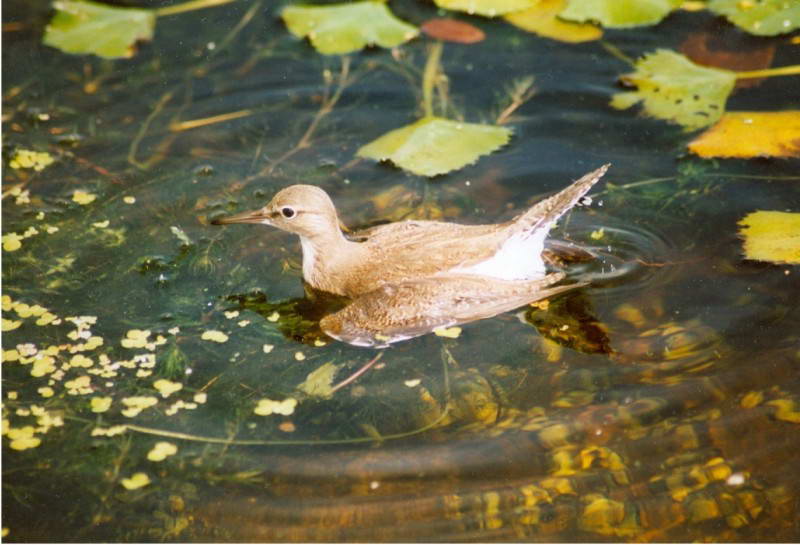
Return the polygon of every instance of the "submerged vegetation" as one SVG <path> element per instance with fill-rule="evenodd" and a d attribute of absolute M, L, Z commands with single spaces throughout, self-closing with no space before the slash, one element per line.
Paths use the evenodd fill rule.
<path fill-rule="evenodd" d="M 638 2 L 636 11 L 615 0 L 405 1 L 276 6 L 268 1 L 199 0 L 162 6 L 58 0 L 49 8 L 18 1 L 5 6 L 2 270 L 3 536 L 8 542 L 62 539 L 78 541 L 418 540 L 791 540 L 800 535 L 800 475 L 795 463 L 800 422 L 798 249 L 800 105 L 796 97 L 798 7 L 782 1 Z M 556 229 L 553 236 L 589 249 L 597 259 L 572 266 L 591 286 L 489 321 L 442 330 L 383 352 L 358 349 L 325 338 L 317 322 L 342 302 L 302 290 L 297 243 L 275 229 L 213 229 L 211 219 L 262 204 L 279 188 L 297 182 L 323 185 L 335 195 L 349 228 L 408 218 L 499 222 L 583 171 L 613 161 L 610 180 Z"/>

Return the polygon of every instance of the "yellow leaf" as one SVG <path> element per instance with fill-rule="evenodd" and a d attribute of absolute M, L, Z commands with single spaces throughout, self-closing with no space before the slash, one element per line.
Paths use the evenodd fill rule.
<path fill-rule="evenodd" d="M 166 379 L 158 379 L 153 384 L 154 388 L 159 391 L 163 398 L 165 398 L 178 391 L 182 389 L 183 385 L 177 382 L 173 382 Z"/>
<path fill-rule="evenodd" d="M 444 9 L 465 12 L 471 15 L 476 14 L 491 17 L 519 11 L 527 9 L 536 3 L 536 0 L 434 0 L 437 6 Z"/>
<path fill-rule="evenodd" d="M 129 490 L 134 490 L 140 488 L 149 484 L 150 480 L 149 476 L 144 473 L 140 472 L 133 475 L 129 478 L 125 478 L 120 481 L 123 487 Z"/>
<path fill-rule="evenodd" d="M 253 410 L 256 415 L 267 416 L 274 414 L 279 414 L 288 416 L 292 414 L 298 402 L 295 398 L 288 398 L 282 401 L 271 400 L 267 398 L 259 400 L 257 407 Z"/>
<path fill-rule="evenodd" d="M 458 338 L 462 330 L 460 327 L 451 327 L 449 328 L 438 328 L 433 330 L 434 334 L 441 337 L 454 338 Z"/>
<path fill-rule="evenodd" d="M 8 252 L 12 252 L 18 250 L 22 246 L 21 242 L 22 238 L 16 233 L 11 233 L 2 236 L 2 242 L 3 250 Z"/>
<path fill-rule="evenodd" d="M 2 321 L 2 331 L 10 331 L 18 328 L 23 323 L 20 321 L 15 321 L 3 318 Z"/>
<path fill-rule="evenodd" d="M 156 462 L 165 460 L 164 459 L 177 453 L 177 446 L 168 442 L 162 441 L 157 443 L 148 453 L 147 456 L 148 460 Z"/>
<path fill-rule="evenodd" d="M 87 205 L 92 202 L 96 199 L 96 195 L 82 190 L 75 190 L 73 194 L 72 200 L 77 203 L 83 205 Z"/>
<path fill-rule="evenodd" d="M 567 0 L 541 0 L 533 6 L 525 10 L 508 14 L 504 17 L 508 22 L 526 31 L 534 33 L 544 37 L 564 42 L 577 43 L 600 39 L 603 33 L 602 29 L 592 24 L 571 22 L 560 19 L 556 16 L 566 7 Z"/>
<path fill-rule="evenodd" d="M 730 157 L 745 158 L 769 156 L 774 157 L 800 157 L 800 110 L 791 110 L 778 112 L 731 112 L 724 114 L 718 122 L 699 136 L 689 144 L 689 150 L 702 157 Z"/>
<path fill-rule="evenodd" d="M 222 332 L 217 330 L 208 330 L 203 332 L 200 339 L 223 343 L 228 340 L 228 336 Z"/>
<path fill-rule="evenodd" d="M 757 211 L 749 214 L 737 223 L 743 227 L 738 233 L 744 237 L 744 251 L 746 258 L 756 260 L 779 263 L 800 264 L 800 213 L 792 213 L 777 211 Z"/>
<path fill-rule="evenodd" d="M 91 408 L 92 412 L 99 413 L 106 412 L 110 408 L 112 401 L 112 397 L 95 397 L 91 399 Z"/>

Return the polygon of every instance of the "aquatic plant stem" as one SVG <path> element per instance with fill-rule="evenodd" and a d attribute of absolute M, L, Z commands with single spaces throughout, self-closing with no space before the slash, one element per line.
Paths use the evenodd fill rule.
<path fill-rule="evenodd" d="M 624 53 L 620 48 L 613 44 L 604 40 L 600 40 L 600 45 L 613 56 L 625 63 L 631 66 L 635 66 L 635 60 L 629 56 Z"/>
<path fill-rule="evenodd" d="M 440 71 L 440 61 L 443 48 L 443 41 L 438 40 L 431 46 L 423 74 L 423 109 L 425 118 L 433 115 L 433 92 L 438 75 Z"/>
<path fill-rule="evenodd" d="M 735 72 L 736 78 L 740 79 L 765 78 L 770 77 L 779 76 L 800 75 L 800 65 L 793 65 L 789 66 L 749 71 Z"/>
<path fill-rule="evenodd" d="M 383 351 L 381 351 L 367 363 L 354 373 L 350 375 L 350 376 L 331 388 L 331 394 L 346 386 L 354 381 L 363 374 L 377 362 L 383 356 Z"/>
<path fill-rule="evenodd" d="M 180 4 L 158 8 L 154 10 L 157 17 L 173 15 L 196 10 L 219 6 L 236 1 L 237 0 L 194 0 Z"/>
<path fill-rule="evenodd" d="M 345 89 L 352 83 L 350 79 L 350 57 L 344 56 L 342 59 L 342 64 L 340 73 L 338 77 L 338 84 L 332 95 L 330 93 L 330 83 L 326 88 L 321 107 L 317 112 L 305 132 L 295 146 L 271 162 L 255 175 L 243 180 L 242 185 L 245 185 L 254 179 L 271 175 L 275 168 L 284 161 L 300 151 L 309 147 L 313 136 L 319 124 L 326 116 L 330 114 L 341 97 Z M 326 76 L 326 81 L 329 77 L 330 76 Z"/>

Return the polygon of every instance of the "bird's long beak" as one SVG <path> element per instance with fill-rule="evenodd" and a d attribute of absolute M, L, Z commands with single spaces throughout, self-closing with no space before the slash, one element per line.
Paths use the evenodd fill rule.
<path fill-rule="evenodd" d="M 264 213 L 263 209 L 258 209 L 239 213 L 231 216 L 213 219 L 210 224 L 216 225 L 237 224 L 271 224 L 269 217 Z"/>

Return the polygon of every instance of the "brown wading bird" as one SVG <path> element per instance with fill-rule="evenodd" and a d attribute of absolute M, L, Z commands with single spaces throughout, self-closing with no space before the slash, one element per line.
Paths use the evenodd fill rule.
<path fill-rule="evenodd" d="M 563 272 L 546 273 L 544 241 L 552 225 L 584 195 L 605 173 L 610 165 L 604 165 L 509 221 L 500 224 L 466 225 L 433 221 L 402 221 L 378 226 L 346 235 L 341 231 L 336 209 L 326 191 L 311 185 L 294 185 L 282 190 L 263 208 L 216 220 L 214 224 L 254 223 L 272 226 L 299 235 L 303 254 L 303 278 L 314 289 L 349 297 L 352 301 L 341 310 L 323 318 L 319 325 L 328 336 L 354 345 L 380 347 L 427 333 L 435 329 L 491 317 L 527 304 L 585 284 L 554 285 L 566 276 Z"/>

